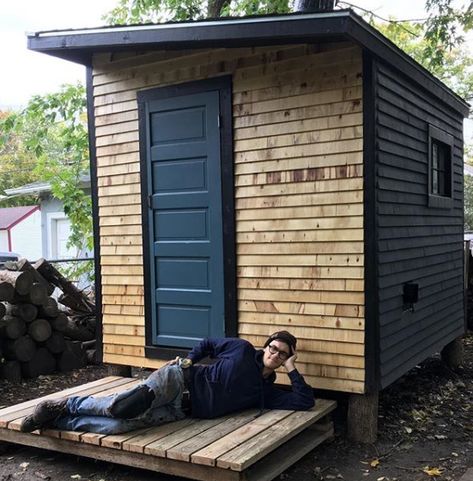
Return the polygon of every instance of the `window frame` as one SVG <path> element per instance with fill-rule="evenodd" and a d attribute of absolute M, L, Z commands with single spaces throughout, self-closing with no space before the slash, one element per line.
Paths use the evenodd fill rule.
<path fill-rule="evenodd" d="M 454 174 L 453 169 L 453 150 L 454 140 L 453 136 L 442 130 L 429 124 L 428 133 L 428 206 L 435 208 L 453 208 L 453 178 Z M 449 195 L 440 195 L 432 192 L 433 168 L 433 146 L 435 143 L 444 145 L 448 148 L 450 153 L 449 158 L 446 159 L 445 170 L 450 178 L 445 181 L 450 183 L 449 184 L 447 191 L 449 191 Z"/>

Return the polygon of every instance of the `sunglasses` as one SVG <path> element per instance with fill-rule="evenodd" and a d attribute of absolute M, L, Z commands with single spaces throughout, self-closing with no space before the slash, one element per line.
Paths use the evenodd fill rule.
<path fill-rule="evenodd" d="M 270 353 L 273 354 L 277 354 L 279 359 L 283 361 L 286 361 L 290 356 L 290 354 L 284 351 L 278 349 L 276 346 L 269 344 L 268 347 Z"/>

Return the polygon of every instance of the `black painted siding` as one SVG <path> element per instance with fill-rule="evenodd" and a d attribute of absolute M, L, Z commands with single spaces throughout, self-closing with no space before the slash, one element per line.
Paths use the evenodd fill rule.
<path fill-rule="evenodd" d="M 374 70 L 375 80 L 375 98 L 376 226 L 379 341 L 379 373 L 380 387 L 384 388 L 420 362 L 441 349 L 446 344 L 464 332 L 463 271 L 463 202 L 462 115 L 382 62 L 378 62 Z M 430 124 L 454 136 L 454 161 L 453 207 L 448 209 L 428 207 L 428 131 Z M 413 312 L 403 310 L 403 284 L 409 281 L 419 283 L 419 299 Z M 366 263 L 371 261 L 367 252 Z"/>

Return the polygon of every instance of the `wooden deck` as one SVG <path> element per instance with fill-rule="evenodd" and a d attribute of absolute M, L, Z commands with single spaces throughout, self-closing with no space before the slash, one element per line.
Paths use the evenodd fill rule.
<path fill-rule="evenodd" d="M 122 391 L 137 383 L 137 379 L 118 377 L 109 377 L 0 410 L 0 440 L 83 456 L 193 479 L 208 481 L 227 481 L 246 480 L 269 481 L 275 477 L 333 434 L 333 425 L 326 417 L 337 405 L 334 401 L 318 400 L 314 409 L 310 411 L 271 410 L 260 415 L 256 409 L 210 420 L 186 419 L 161 426 L 143 429 L 119 435 L 102 435 L 91 433 L 50 430 L 37 431 L 31 434 L 19 432 L 21 420 L 32 411 L 40 400 L 66 396 L 91 394 L 98 396 Z"/>

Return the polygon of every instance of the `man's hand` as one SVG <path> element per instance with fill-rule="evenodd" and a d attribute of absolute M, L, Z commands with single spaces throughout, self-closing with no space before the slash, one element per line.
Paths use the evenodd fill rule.
<path fill-rule="evenodd" d="M 176 365 L 178 363 L 179 357 L 178 355 L 176 358 L 165 363 L 162 367 L 173 365 Z"/>
<path fill-rule="evenodd" d="M 294 349 L 293 352 L 293 353 L 283 364 L 288 373 L 296 369 L 295 364 L 295 362 L 297 358 L 297 353 Z"/>

